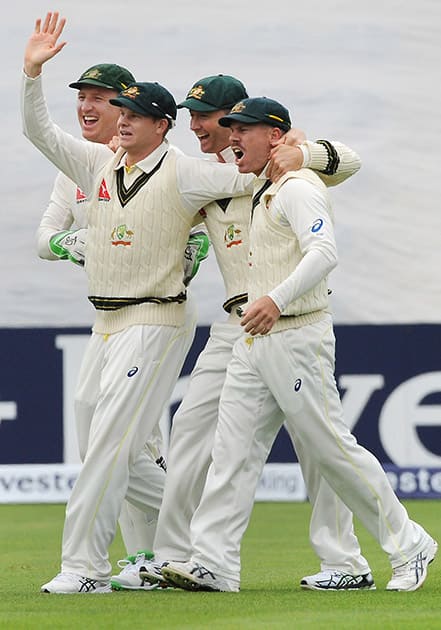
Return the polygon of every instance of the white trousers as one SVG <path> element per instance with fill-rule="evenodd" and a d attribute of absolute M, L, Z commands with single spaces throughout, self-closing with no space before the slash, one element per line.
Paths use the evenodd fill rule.
<path fill-rule="evenodd" d="M 156 531 L 158 516 L 159 511 L 153 508 L 149 510 L 136 507 L 127 500 L 124 500 L 118 522 L 122 539 L 125 547 L 127 556 L 132 555 L 136 555 L 138 551 L 152 550 Z"/>
<path fill-rule="evenodd" d="M 107 552 L 116 532 L 117 521 L 125 497 L 135 506 L 156 518 L 161 504 L 165 473 L 154 461 L 148 443 L 154 441 L 162 412 L 171 395 L 194 335 L 195 321 L 192 315 L 182 328 L 163 326 L 133 326 L 110 336 L 92 334 L 81 367 L 75 402 L 79 433 L 87 438 L 87 446 L 82 467 L 67 504 L 62 547 L 62 571 L 75 573 L 98 580 L 107 580 L 112 572 Z"/>
<path fill-rule="evenodd" d="M 217 323 L 212 326 L 209 339 L 194 368 L 186 395 L 174 416 L 168 456 L 168 469 L 154 545 L 155 558 L 159 561 L 169 560 L 186 561 L 191 555 L 190 522 L 201 498 L 211 457 L 218 417 L 219 401 L 235 342 L 242 336 L 242 328 L 237 324 Z M 296 450 L 312 507 L 310 530 L 310 542 L 320 559 L 322 569 L 331 568 L 357 575 L 370 572 L 369 565 L 363 556 L 353 530 L 352 514 L 323 478 L 316 463 L 311 460 L 292 427 L 287 427 Z M 284 420 L 283 414 L 272 407 L 261 411 L 273 415 L 269 428 L 259 433 L 259 439 L 253 442 L 253 460 L 256 466 L 250 470 L 251 479 L 245 483 L 255 483 L 255 477 L 261 470 L 261 464 L 266 460 L 278 429 Z"/>
<path fill-rule="evenodd" d="M 141 550 L 152 550 L 159 512 L 158 506 L 158 494 L 161 498 L 165 475 L 159 473 L 156 461 L 161 455 L 163 451 L 163 444 L 162 435 L 158 427 L 154 432 L 154 437 L 150 438 L 140 456 L 145 459 L 146 472 L 148 479 L 155 479 L 159 487 L 152 487 L 151 506 L 138 506 L 125 499 L 122 504 L 120 516 L 118 520 L 121 534 L 127 555 L 134 555 Z M 87 401 L 85 392 L 78 390 L 76 398 L 76 417 L 77 435 L 80 455 L 82 462 L 86 456 L 90 429 L 95 406 L 95 397 Z"/>
<path fill-rule="evenodd" d="M 225 578 L 238 582 L 240 578 L 240 545 L 252 511 L 255 491 L 264 463 L 263 456 L 259 461 L 254 457 L 256 444 L 275 436 L 281 425 L 280 410 L 284 415 L 286 423 L 301 442 L 304 454 L 319 471 L 328 483 L 378 541 L 394 566 L 400 565 L 423 549 L 428 535 L 420 526 L 410 520 L 404 507 L 397 499 L 380 464 L 372 454 L 358 444 L 343 420 L 341 404 L 334 378 L 334 338 L 331 318 L 327 317 L 319 323 L 258 338 L 244 336 L 235 344 L 220 402 L 219 418 L 207 481 L 202 498 L 191 522 L 192 560 L 199 562 Z"/>

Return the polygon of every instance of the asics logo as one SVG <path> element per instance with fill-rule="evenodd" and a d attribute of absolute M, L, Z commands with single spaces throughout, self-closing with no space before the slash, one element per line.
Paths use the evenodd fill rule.
<path fill-rule="evenodd" d="M 315 233 L 319 231 L 322 227 L 324 222 L 323 223 L 323 219 L 317 219 L 313 224 L 311 228 L 311 232 Z"/>
<path fill-rule="evenodd" d="M 79 592 L 89 592 L 95 590 L 96 590 L 96 580 L 95 580 L 88 578 L 80 578 L 80 585 Z"/>
<path fill-rule="evenodd" d="M 424 573 L 424 562 L 427 558 L 428 557 L 424 556 L 422 552 L 420 552 L 412 563 L 412 568 L 415 572 L 415 579 L 417 584 L 420 580 L 420 579 Z"/>
<path fill-rule="evenodd" d="M 214 574 L 203 566 L 198 564 L 197 563 L 191 571 L 191 574 L 198 578 L 202 578 L 202 579 L 207 576 L 211 577 L 214 581 L 216 579 Z"/>

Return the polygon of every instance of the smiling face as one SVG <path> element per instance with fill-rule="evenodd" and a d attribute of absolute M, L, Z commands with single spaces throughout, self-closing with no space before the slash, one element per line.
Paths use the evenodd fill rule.
<path fill-rule="evenodd" d="M 235 163 L 238 167 L 239 172 L 244 173 L 252 173 L 259 175 L 263 170 L 270 157 L 270 152 L 284 133 L 278 128 L 259 123 L 253 124 L 247 124 L 239 122 L 232 122 L 230 129 L 230 144 L 235 155 Z"/>
<path fill-rule="evenodd" d="M 218 120 L 226 114 L 225 110 L 220 110 L 209 112 L 203 112 L 190 110 L 190 129 L 194 132 L 200 143 L 200 148 L 203 153 L 218 154 L 229 145 L 229 138 L 230 132 L 228 128 L 223 128 L 218 124 Z"/>
<path fill-rule="evenodd" d="M 126 107 L 114 107 L 119 114 L 117 125 L 120 145 L 127 152 L 127 166 L 132 165 L 148 156 L 153 151 L 161 144 L 168 129 L 169 124 L 166 118 L 161 119 L 142 115 Z"/>
<path fill-rule="evenodd" d="M 90 141 L 98 143 L 107 144 L 117 132 L 117 122 L 119 115 L 119 109 L 109 103 L 109 99 L 116 97 L 118 93 L 114 90 L 90 85 L 85 85 L 78 91 L 77 108 L 77 116 L 82 132 L 83 137 Z"/>

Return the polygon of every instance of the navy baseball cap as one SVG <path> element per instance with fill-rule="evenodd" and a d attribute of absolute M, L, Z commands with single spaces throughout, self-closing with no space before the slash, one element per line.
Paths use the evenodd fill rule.
<path fill-rule="evenodd" d="M 288 110 L 282 105 L 276 101 L 266 97 L 257 97 L 244 99 L 235 104 L 229 114 L 219 119 L 219 124 L 224 127 L 228 127 L 235 121 L 251 124 L 263 123 L 287 131 L 291 128 L 291 122 Z"/>
<path fill-rule="evenodd" d="M 168 90 L 157 82 L 152 83 L 144 82 L 133 82 L 115 98 L 110 99 L 109 102 L 113 105 L 121 107 L 126 107 L 144 116 L 153 116 L 157 118 L 164 118 L 175 121 L 177 115 L 177 111 L 175 99 Z"/>
<path fill-rule="evenodd" d="M 116 64 L 109 64 L 98 64 L 93 66 L 82 73 L 78 81 L 69 84 L 70 88 L 80 89 L 85 86 L 95 86 L 115 90 L 119 92 L 128 87 L 128 85 L 135 81 L 135 77 L 125 68 Z"/>
<path fill-rule="evenodd" d="M 222 110 L 229 110 L 236 103 L 240 100 L 248 97 L 245 87 L 241 81 L 229 75 L 221 74 L 205 77 L 196 82 L 189 91 L 185 100 L 177 105 L 178 108 L 187 108 L 195 111 L 206 112 Z"/>

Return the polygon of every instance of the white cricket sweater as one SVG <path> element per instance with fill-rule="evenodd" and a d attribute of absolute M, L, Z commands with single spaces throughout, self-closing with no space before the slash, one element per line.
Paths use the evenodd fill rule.
<path fill-rule="evenodd" d="M 112 333 L 134 324 L 167 325 L 178 326 L 184 322 L 184 306 L 176 301 L 178 295 L 185 299 L 185 288 L 183 282 L 183 253 L 193 219 L 184 206 L 177 185 L 175 152 L 171 147 L 158 170 L 146 181 L 146 174 L 142 173 L 127 190 L 122 181 L 123 169 L 114 170 L 121 158 L 121 149 L 116 153 L 113 160 L 104 166 L 99 190 L 95 191 L 88 209 L 88 237 L 86 267 L 89 283 L 89 297 L 97 309 L 96 318 L 93 330 L 100 333 Z M 153 300 L 137 304 L 130 304 L 130 300 L 144 300 L 149 299 Z"/>
<path fill-rule="evenodd" d="M 247 259 L 249 247 L 249 228 L 251 204 L 251 196 L 223 199 L 209 204 L 202 212 L 207 230 L 225 286 L 226 298 L 223 307 L 227 312 L 231 312 L 234 307 L 247 301 L 248 277 L 248 270 Z"/>
<path fill-rule="evenodd" d="M 236 305 L 246 303 L 249 280 L 248 259 L 249 251 L 249 235 L 252 197 L 240 197 L 242 198 L 221 199 L 205 207 L 203 214 L 206 226 L 225 286 L 226 300 L 223 306 L 228 313 Z M 345 145 L 337 141 L 324 141 L 314 142 L 306 141 L 300 147 L 304 155 L 303 166 L 315 171 L 318 177 L 310 177 L 309 181 L 323 190 L 328 186 L 335 186 L 354 174 L 360 169 L 361 163 L 358 154 Z M 230 147 L 222 150 L 222 158 L 227 163 L 234 163 L 235 157 Z M 303 173 L 302 178 L 309 177 Z M 332 166 L 332 174 L 328 173 Z"/>
<path fill-rule="evenodd" d="M 266 189 L 254 211 L 250 231 L 249 272 L 249 304 L 269 293 L 286 279 L 296 268 L 303 257 L 296 235 L 290 225 L 282 225 L 273 219 L 269 210 L 272 200 L 286 181 L 293 178 L 304 179 L 320 189 L 327 202 L 329 214 L 331 214 L 331 204 L 326 187 L 317 175 L 307 168 L 288 173 L 277 182 Z M 323 318 L 328 307 L 328 286 L 327 277 L 323 277 L 320 282 L 297 299 L 288 304 L 270 331 L 272 333 L 291 328 L 296 328 L 318 321 Z"/>

